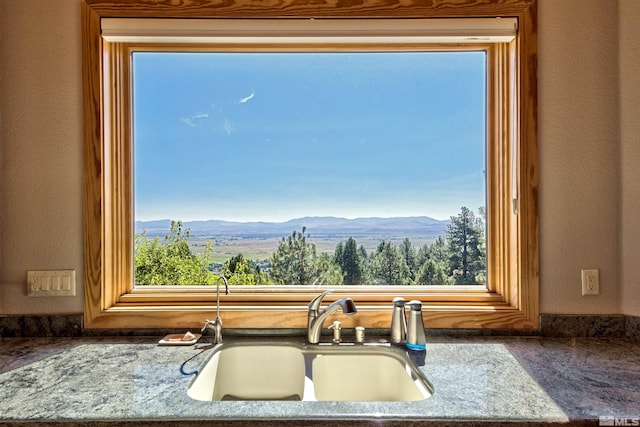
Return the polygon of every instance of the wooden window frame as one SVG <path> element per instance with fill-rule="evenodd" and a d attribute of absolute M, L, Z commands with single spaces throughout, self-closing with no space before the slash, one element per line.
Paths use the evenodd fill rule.
<path fill-rule="evenodd" d="M 435 328 L 538 329 L 539 257 L 537 180 L 536 81 L 536 0 L 505 0 L 493 3 L 464 0 L 443 0 L 435 4 L 417 1 L 410 7 L 398 0 L 312 4 L 286 1 L 266 0 L 257 3 L 251 0 L 182 2 L 178 5 L 168 0 L 82 0 L 84 120 L 84 327 L 88 329 L 171 328 L 196 328 L 215 310 L 215 292 L 210 289 L 184 287 L 165 289 L 132 289 L 133 240 L 131 134 L 130 113 L 130 44 L 106 42 L 101 35 L 101 18 L 295 18 L 351 18 L 514 17 L 518 19 L 518 33 L 514 41 L 488 46 L 487 131 L 487 213 L 488 242 L 487 247 L 488 288 L 475 286 L 437 287 L 360 287 L 342 286 L 326 298 L 328 302 L 347 295 L 355 299 L 359 315 L 341 318 L 345 328 L 361 325 L 371 328 L 389 328 L 391 299 L 395 296 L 422 300 L 426 327 Z M 307 303 L 321 288 L 270 287 L 253 290 L 238 290 L 222 299 L 221 311 L 226 328 L 302 328 L 306 327 Z"/>

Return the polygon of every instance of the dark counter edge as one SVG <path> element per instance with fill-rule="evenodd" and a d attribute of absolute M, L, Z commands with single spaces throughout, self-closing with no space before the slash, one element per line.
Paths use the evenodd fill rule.
<path fill-rule="evenodd" d="M 640 317 L 620 315 L 567 315 L 541 314 L 540 319 L 540 328 L 531 330 L 505 329 L 425 329 L 428 336 L 535 336 L 560 338 L 565 337 L 623 338 L 640 343 Z M 0 315 L 0 337 L 5 338 L 32 337 L 89 337 L 112 336 L 160 336 L 170 333 L 182 333 L 185 329 L 83 329 L 83 314 L 68 314 L 66 315 Z M 227 336 L 265 335 L 304 336 L 305 331 L 297 329 L 228 329 L 224 330 Z M 371 330 L 372 333 L 383 334 L 385 330 Z M 344 334 L 350 334 L 347 329 Z"/>
<path fill-rule="evenodd" d="M 571 420 L 567 422 L 528 421 L 522 420 L 505 421 L 485 420 L 466 420 L 432 419 L 428 420 L 390 419 L 386 418 L 383 420 L 375 418 L 365 419 L 337 419 L 307 420 L 286 418 L 284 419 L 256 419 L 244 420 L 240 419 L 198 420 L 179 419 L 153 420 L 134 419 L 118 421 L 112 420 L 94 420 L 90 421 L 68 420 L 45 420 L 0 422 L 0 427 L 32 427 L 36 425 L 40 427 L 58 427 L 62 426 L 85 427 L 108 427 L 120 426 L 153 427 L 157 426 L 166 427 L 177 425 L 181 427 L 203 427 L 208 426 L 241 427 L 278 427 L 282 426 L 293 427 L 319 426 L 326 427 L 342 427 L 346 425 L 350 427 L 367 427 L 384 425 L 384 427 L 424 427 L 437 426 L 460 427 L 512 427 L 525 425 L 529 427 L 553 427 L 557 426 L 568 427 L 590 427 L 599 425 L 599 420 Z"/>

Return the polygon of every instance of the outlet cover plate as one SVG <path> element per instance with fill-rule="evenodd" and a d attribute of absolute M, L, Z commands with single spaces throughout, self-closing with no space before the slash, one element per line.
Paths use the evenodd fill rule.
<path fill-rule="evenodd" d="M 75 270 L 29 270 L 27 273 L 27 296 L 31 297 L 76 296 L 76 274 Z"/>
<path fill-rule="evenodd" d="M 582 296 L 591 295 L 599 295 L 599 269 L 581 269 L 582 287 Z"/>

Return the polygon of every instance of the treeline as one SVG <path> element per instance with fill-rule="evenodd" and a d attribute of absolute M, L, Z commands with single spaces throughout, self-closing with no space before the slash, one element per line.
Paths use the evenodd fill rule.
<path fill-rule="evenodd" d="M 459 215 L 453 216 L 444 236 L 439 236 L 434 243 L 415 248 L 407 237 L 399 246 L 383 240 L 371 254 L 352 237 L 338 244 L 333 254 L 317 253 L 315 244 L 310 241 L 305 227 L 287 237 L 283 237 L 266 265 L 261 266 L 239 254 L 224 262 L 220 274 L 224 275 L 231 285 L 251 286 L 256 285 L 325 285 L 329 286 L 350 285 L 430 285 L 485 284 L 486 278 L 485 220 L 483 208 L 477 214 L 463 206 Z M 144 233 L 135 237 L 135 285 L 202 285 L 213 284 L 218 276 L 211 271 L 213 247 L 211 241 L 201 255 L 195 255 L 188 247 L 189 230 L 184 230 L 181 221 L 172 221 L 170 232 L 162 241 L 157 237 L 151 239 Z"/>

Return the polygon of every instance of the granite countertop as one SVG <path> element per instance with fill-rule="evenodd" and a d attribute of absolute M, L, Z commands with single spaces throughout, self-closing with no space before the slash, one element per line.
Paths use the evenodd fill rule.
<path fill-rule="evenodd" d="M 418 402 L 255 402 L 201 402 L 190 399 L 185 392 L 193 376 L 180 374 L 180 364 L 193 357 L 185 366 L 186 371 L 196 369 L 212 350 L 206 343 L 179 347 L 157 346 L 158 338 L 0 338 L 0 425 L 67 425 L 90 426 L 109 424 L 161 425 L 290 426 L 313 425 L 335 426 L 386 425 L 394 426 L 439 425 L 599 425 L 599 417 L 625 418 L 632 422 L 640 419 L 640 344 L 621 339 L 513 337 L 430 337 L 424 365 L 420 367 L 434 385 L 435 393 L 431 398 Z M 256 339 L 251 337 L 231 337 L 226 342 Z"/>

